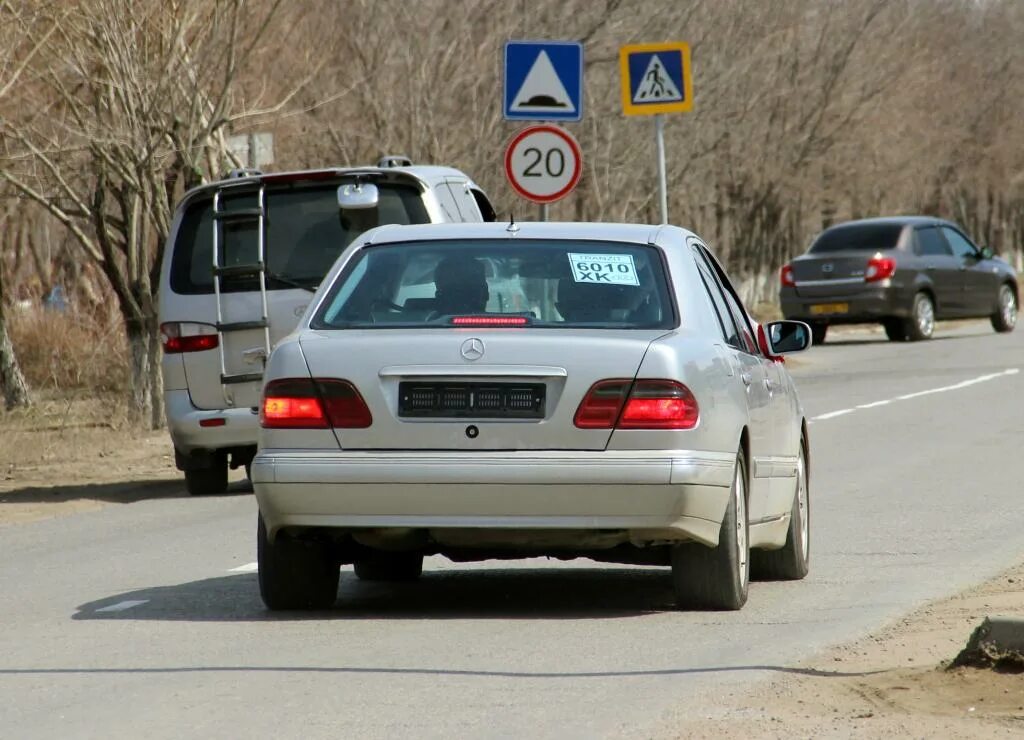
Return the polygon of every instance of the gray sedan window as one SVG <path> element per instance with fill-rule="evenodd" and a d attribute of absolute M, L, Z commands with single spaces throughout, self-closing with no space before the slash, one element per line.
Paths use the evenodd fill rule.
<path fill-rule="evenodd" d="M 922 256 L 947 256 L 951 254 L 950 248 L 945 239 L 936 227 L 925 227 L 916 231 L 917 243 L 915 251 Z"/>
<path fill-rule="evenodd" d="M 961 258 L 972 258 L 977 257 L 977 251 L 974 245 L 965 237 L 959 232 L 954 229 L 945 226 L 941 228 L 944 235 L 949 243 L 954 255 Z"/>

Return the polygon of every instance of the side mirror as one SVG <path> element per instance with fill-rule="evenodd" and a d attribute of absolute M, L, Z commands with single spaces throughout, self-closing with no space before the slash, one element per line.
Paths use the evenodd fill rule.
<path fill-rule="evenodd" d="M 768 323 L 765 328 L 770 353 L 774 355 L 780 355 L 803 351 L 811 347 L 811 330 L 807 324 L 799 321 L 783 320 Z"/>
<path fill-rule="evenodd" d="M 996 256 L 995 252 L 991 247 L 985 246 L 980 249 L 980 253 L 981 259 L 992 259 Z"/>
<path fill-rule="evenodd" d="M 376 208 L 379 202 L 379 192 L 377 186 L 371 183 L 356 182 L 356 183 L 343 185 L 338 188 L 337 195 L 339 208 L 345 210 L 358 210 Z"/>

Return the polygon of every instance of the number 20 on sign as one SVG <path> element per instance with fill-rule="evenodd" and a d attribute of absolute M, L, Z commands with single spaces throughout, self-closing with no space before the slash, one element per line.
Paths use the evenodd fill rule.
<path fill-rule="evenodd" d="M 582 156 L 580 148 L 574 137 L 562 127 L 546 124 L 528 127 L 513 137 L 506 149 L 504 160 L 505 172 L 514 190 L 523 197 L 535 203 L 545 204 L 554 202 L 568 195 L 578 183 L 582 172 Z"/>

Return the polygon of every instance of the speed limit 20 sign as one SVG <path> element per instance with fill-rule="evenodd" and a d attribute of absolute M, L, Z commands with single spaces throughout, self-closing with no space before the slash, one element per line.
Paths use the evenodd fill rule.
<path fill-rule="evenodd" d="M 543 124 L 528 127 L 514 136 L 506 149 L 504 163 L 506 175 L 515 191 L 523 197 L 533 202 L 543 204 L 555 202 L 570 193 L 579 181 L 582 171 L 582 154 L 578 143 L 569 132 L 558 126 Z"/>

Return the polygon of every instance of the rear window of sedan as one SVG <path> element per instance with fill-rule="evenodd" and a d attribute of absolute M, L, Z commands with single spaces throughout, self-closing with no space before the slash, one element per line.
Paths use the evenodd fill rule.
<path fill-rule="evenodd" d="M 333 283 L 311 325 L 318 329 L 439 328 L 462 325 L 525 325 L 541 327 L 632 329 L 671 328 L 677 324 L 662 254 L 656 247 L 613 242 L 554 240 L 441 240 L 368 246 L 359 251 Z"/>
<path fill-rule="evenodd" d="M 837 252 L 846 250 L 863 251 L 876 251 L 896 248 L 901 233 L 904 227 L 900 224 L 858 224 L 856 225 L 844 225 L 828 229 L 819 236 L 810 248 L 811 253 Z"/>

